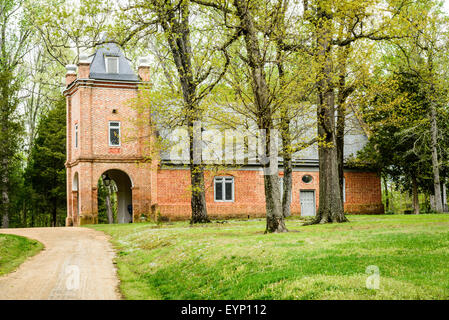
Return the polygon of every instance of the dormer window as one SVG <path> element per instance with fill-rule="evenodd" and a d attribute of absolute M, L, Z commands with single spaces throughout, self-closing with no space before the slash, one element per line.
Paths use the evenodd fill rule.
<path fill-rule="evenodd" d="M 115 73 L 115 74 L 119 73 L 119 58 L 114 56 L 107 56 L 105 57 L 106 73 Z"/>

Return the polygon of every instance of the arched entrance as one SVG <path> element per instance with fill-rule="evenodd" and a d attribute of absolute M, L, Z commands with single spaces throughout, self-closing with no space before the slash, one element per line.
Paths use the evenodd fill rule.
<path fill-rule="evenodd" d="M 99 185 L 99 190 L 101 182 L 103 184 L 103 188 L 105 187 L 110 196 L 109 203 L 113 208 L 115 215 L 114 222 L 121 223 L 128 223 L 133 222 L 132 193 L 132 182 L 129 176 L 123 171 L 116 169 L 111 169 L 106 171 L 100 176 Z M 98 196 L 100 197 L 100 192 Z"/>

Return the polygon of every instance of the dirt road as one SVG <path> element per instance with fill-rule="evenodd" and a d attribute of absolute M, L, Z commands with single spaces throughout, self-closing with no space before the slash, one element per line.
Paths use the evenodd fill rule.
<path fill-rule="evenodd" d="M 113 263 L 114 253 L 106 235 L 98 231 L 86 228 L 66 227 L 68 228 L 38 228 L 16 229 L 0 229 L 0 233 L 20 235 L 40 241 L 46 247 L 40 253 L 24 262 L 15 272 L 0 277 L 0 300 L 11 299 L 56 299 L 60 300 L 71 299 L 121 299 L 118 290 L 118 281 L 115 268 Z"/>

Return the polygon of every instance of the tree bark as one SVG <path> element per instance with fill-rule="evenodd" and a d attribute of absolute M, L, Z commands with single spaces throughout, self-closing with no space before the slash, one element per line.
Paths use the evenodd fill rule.
<path fill-rule="evenodd" d="M 53 199 L 52 216 L 52 227 L 56 227 L 57 225 L 57 199 L 55 199 L 57 198 Z"/>
<path fill-rule="evenodd" d="M 251 73 L 252 87 L 255 105 L 257 109 L 257 122 L 258 128 L 264 133 L 263 142 L 263 146 L 265 154 L 265 158 L 271 160 L 263 162 L 264 176 L 264 186 L 266 206 L 266 229 L 265 233 L 282 232 L 288 231 L 285 225 L 280 196 L 277 156 L 272 156 L 273 149 L 271 146 L 273 124 L 272 115 L 272 109 L 269 100 L 269 92 L 264 69 L 264 59 L 261 54 L 255 28 L 254 23 L 247 6 L 242 0 L 234 0 L 234 5 L 240 22 L 240 26 L 243 32 L 248 63 Z M 276 168 L 276 172 L 271 172 L 271 168 Z"/>
<path fill-rule="evenodd" d="M 442 186 L 442 198 L 443 212 L 448 212 L 447 195 L 447 188 L 445 183 L 443 183 Z"/>
<path fill-rule="evenodd" d="M 8 228 L 9 226 L 9 187 L 8 189 L 9 181 L 8 173 L 9 165 L 8 167 L 9 162 L 8 159 L 3 159 L 2 164 L 2 201 L 1 205 L 2 217 L 2 228 Z"/>
<path fill-rule="evenodd" d="M 108 224 L 113 224 L 114 222 L 112 209 L 111 198 L 111 191 L 110 186 L 105 186 L 107 191 L 105 200 L 106 212 L 107 212 Z"/>
<path fill-rule="evenodd" d="M 278 171 L 278 158 L 274 149 L 277 147 L 272 139 L 274 138 L 271 133 L 271 129 L 268 129 L 265 137 L 263 137 L 262 142 L 264 143 L 265 159 L 268 160 L 263 163 L 264 175 L 264 187 L 266 203 L 266 228 L 265 233 L 275 233 L 286 232 L 288 231 L 285 225 L 284 216 L 282 210 L 282 205 L 280 199 L 280 187 Z M 272 168 L 276 168 L 274 173 L 272 172 Z"/>
<path fill-rule="evenodd" d="M 332 77 L 333 71 L 331 47 L 330 41 L 331 37 L 329 29 L 330 27 L 329 15 L 319 5 L 317 8 L 318 21 L 316 26 L 317 40 L 317 46 L 316 63 L 321 66 L 317 84 L 318 94 L 317 119 L 317 130 L 320 141 L 318 145 L 319 161 L 319 207 L 317 215 L 313 221 L 307 224 L 327 223 L 338 222 L 346 222 L 347 219 L 344 214 L 342 195 L 340 189 L 340 179 L 338 163 L 338 157 L 335 122 L 335 98 L 333 81 Z"/>
<path fill-rule="evenodd" d="M 291 153 L 286 152 L 288 153 L 284 155 L 283 160 L 284 173 L 283 184 L 282 212 L 284 217 L 287 217 L 291 215 L 291 211 L 292 189 L 292 160 Z"/>
<path fill-rule="evenodd" d="M 394 199 L 393 186 L 394 185 L 390 184 L 390 193 L 389 193 L 391 197 L 391 203 L 390 201 L 391 206 L 391 210 L 394 214 L 395 210 Z"/>
<path fill-rule="evenodd" d="M 346 110 L 346 100 L 350 93 L 350 90 L 346 86 L 346 74 L 347 70 L 346 66 L 349 53 L 349 45 L 343 48 L 339 48 L 340 51 L 338 56 L 339 58 L 339 79 L 338 84 L 337 107 L 336 141 L 338 164 L 338 170 L 340 191 L 342 203 L 344 207 L 344 193 L 344 140 L 345 132 Z"/>
<path fill-rule="evenodd" d="M 389 211 L 390 207 L 390 202 L 388 189 L 387 180 L 385 176 L 382 179 L 383 181 L 385 193 L 386 210 Z"/>
<path fill-rule="evenodd" d="M 419 214 L 420 212 L 418 194 L 418 188 L 417 179 L 415 175 L 412 175 L 412 196 L 413 208 L 414 214 Z"/>
<path fill-rule="evenodd" d="M 274 174 L 275 175 L 264 175 L 264 183 L 266 202 L 266 229 L 265 233 L 275 233 L 286 232 L 288 231 L 285 225 L 284 217 L 282 213 L 281 206 L 279 199 L 280 198 L 279 181 L 278 175 Z"/>
<path fill-rule="evenodd" d="M 283 192 L 281 201 L 282 205 L 282 212 L 284 217 L 287 217 L 291 215 L 292 185 L 292 154 L 293 152 L 291 146 L 292 143 L 290 123 L 290 118 L 288 113 L 289 107 L 284 105 L 281 109 L 281 128 L 282 146 L 283 168 Z M 285 84 L 283 58 L 283 53 L 278 39 L 277 46 L 277 67 L 279 75 L 279 81 L 282 88 Z M 282 12 L 282 16 L 284 18 L 286 6 Z M 284 19 L 281 19 L 282 23 L 284 23 Z"/>
<path fill-rule="evenodd" d="M 208 217 L 205 196 L 204 171 L 202 161 L 202 138 L 201 127 L 198 128 L 192 121 L 189 125 L 189 143 L 190 161 L 191 193 L 191 202 L 192 214 L 191 223 L 207 223 L 211 221 Z"/>
<path fill-rule="evenodd" d="M 188 2 L 181 2 L 179 18 L 175 16 L 174 11 L 170 8 L 161 9 L 159 13 L 159 17 L 162 22 L 162 26 L 167 36 L 167 39 L 178 73 L 184 101 L 189 135 L 190 172 L 191 180 L 191 206 L 192 214 L 191 223 L 203 223 L 210 222 L 207 214 L 207 210 L 205 198 L 204 177 L 204 171 L 200 153 L 199 162 L 194 160 L 195 154 L 195 147 L 202 147 L 201 134 L 199 140 L 195 139 L 195 122 L 201 120 L 201 114 L 196 101 L 197 87 L 193 74 L 192 61 L 192 55 L 190 39 L 189 20 L 189 11 Z"/>
<path fill-rule="evenodd" d="M 431 119 L 431 128 L 432 150 L 432 165 L 434 181 L 435 208 L 436 212 L 443 212 L 442 195 L 441 189 L 439 168 L 437 147 L 438 145 L 438 130 L 436 118 L 436 109 L 434 104 L 432 100 L 431 105 L 430 117 Z"/>

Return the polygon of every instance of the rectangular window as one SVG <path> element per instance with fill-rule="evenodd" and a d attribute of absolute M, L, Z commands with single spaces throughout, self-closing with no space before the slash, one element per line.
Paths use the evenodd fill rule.
<path fill-rule="evenodd" d="M 119 73 L 119 58 L 117 57 L 105 57 L 106 72 L 109 73 Z"/>
<path fill-rule="evenodd" d="M 109 121 L 109 146 L 120 146 L 120 122 L 115 121 L 111 121 L 110 123 Z"/>
<path fill-rule="evenodd" d="M 343 195 L 343 203 L 347 202 L 346 201 L 346 196 L 345 192 L 346 193 L 345 183 L 345 179 L 343 176 L 343 191 L 342 189 Z"/>
<path fill-rule="evenodd" d="M 74 126 L 75 132 L 75 148 L 78 148 L 78 124 L 75 124 L 75 128 Z"/>
<path fill-rule="evenodd" d="M 214 198 L 216 202 L 233 202 L 234 200 L 234 178 L 232 177 L 215 177 L 214 180 Z"/>

